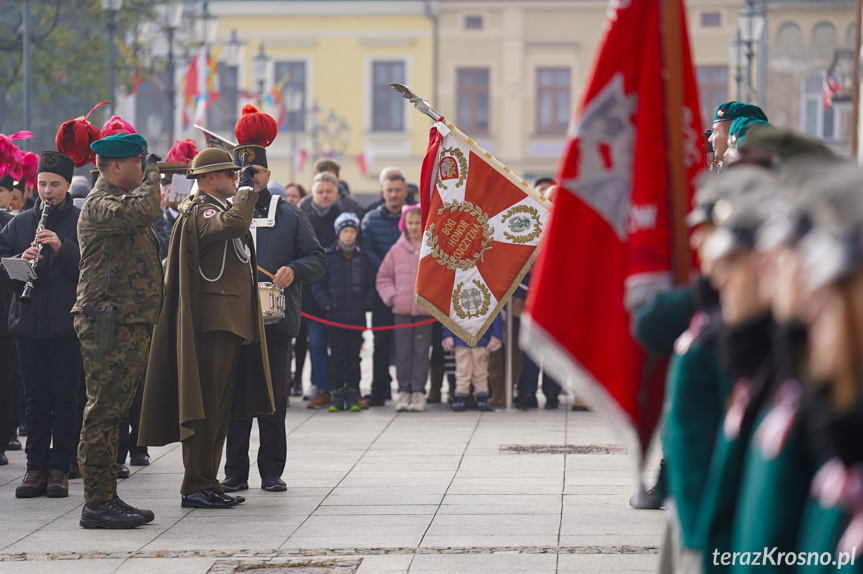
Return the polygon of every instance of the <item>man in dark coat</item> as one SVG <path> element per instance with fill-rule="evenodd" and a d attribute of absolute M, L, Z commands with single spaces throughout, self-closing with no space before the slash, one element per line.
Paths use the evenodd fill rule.
<path fill-rule="evenodd" d="M 77 406 L 76 394 L 80 352 L 69 312 L 75 301 L 80 255 L 77 233 L 79 210 L 74 206 L 68 191 L 74 167 L 73 159 L 58 152 L 42 152 L 38 171 L 38 194 L 35 206 L 20 213 L 0 232 L 0 256 L 34 260 L 39 249 L 32 242 L 42 244 L 32 287 L 12 278 L 4 267 L 0 267 L 0 282 L 12 295 L 8 324 L 9 333 L 15 338 L 21 361 L 25 395 L 26 424 L 28 433 L 27 450 L 27 472 L 23 482 L 16 490 L 16 498 L 30 498 L 46 494 L 50 497 L 68 497 L 68 471 L 74 455 Z M 43 229 L 39 229 L 43 214 L 47 214 Z M 3 397 L 9 401 L 8 391 Z"/>
<path fill-rule="evenodd" d="M 166 276 L 166 302 L 154 335 L 147 370 L 138 444 L 155 446 L 182 441 L 185 474 L 181 488 L 181 505 L 186 508 L 229 508 L 245 500 L 225 495 L 217 478 L 230 417 L 269 416 L 275 411 L 258 290 L 252 271 L 257 265 L 249 229 L 258 194 L 253 187 L 254 166 L 242 168 L 239 189 L 235 188 L 236 169 L 228 152 L 212 147 L 197 154 L 188 176 L 197 179 L 199 191 L 180 205 L 180 215 L 172 232 Z M 233 195 L 235 200 L 229 208 L 226 200 Z"/>
<path fill-rule="evenodd" d="M 234 151 L 234 163 L 241 167 L 250 164 L 243 159 L 253 155 L 245 152 L 250 149 L 254 154 L 251 163 L 258 171 L 253 180 L 254 190 L 258 195 L 253 222 L 255 245 L 258 262 L 258 282 L 271 283 L 284 289 L 285 315 L 280 321 L 265 326 L 266 340 L 276 411 L 273 415 L 258 418 L 260 445 L 257 456 L 258 469 L 262 481 L 261 488 L 271 492 L 287 491 L 287 486 L 281 478 L 287 459 L 287 446 L 285 422 L 289 378 L 290 342 L 299 332 L 303 285 L 316 281 L 326 270 L 326 257 L 307 218 L 298 208 L 270 192 L 267 186 L 270 176 L 264 147 L 251 144 L 238 146 Z M 248 489 L 249 459 L 249 444 L 252 420 L 247 418 L 231 420 L 228 429 L 225 468 L 226 479 L 221 482 L 223 490 L 231 492 Z"/>
<path fill-rule="evenodd" d="M 384 200 L 384 204 L 366 213 L 362 221 L 360 243 L 363 249 L 372 259 L 378 267 L 389 250 L 394 245 L 401 235 L 398 225 L 401 215 L 401 208 L 405 203 L 408 193 L 404 176 L 394 170 L 385 176 L 381 187 Z M 389 370 L 393 338 L 392 331 L 376 331 L 374 335 L 373 374 L 371 393 L 369 400 L 369 406 L 382 406 L 391 396 L 391 386 L 392 378 Z M 372 312 L 372 324 L 376 327 L 393 325 L 394 318 L 391 310 L 377 295 Z"/>

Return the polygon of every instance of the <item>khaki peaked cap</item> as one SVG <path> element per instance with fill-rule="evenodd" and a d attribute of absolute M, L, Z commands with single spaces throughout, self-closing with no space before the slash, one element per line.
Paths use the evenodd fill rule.
<path fill-rule="evenodd" d="M 233 159 L 229 153 L 224 150 L 217 148 L 207 148 L 196 155 L 193 161 L 192 166 L 186 177 L 190 179 L 195 179 L 200 175 L 213 172 L 230 170 L 235 171 L 241 169 L 233 163 Z"/>

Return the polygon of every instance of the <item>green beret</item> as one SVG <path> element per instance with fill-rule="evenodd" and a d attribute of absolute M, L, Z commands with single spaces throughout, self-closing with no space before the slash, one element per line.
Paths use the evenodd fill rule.
<path fill-rule="evenodd" d="M 743 143 L 751 129 L 755 128 L 756 130 L 766 128 L 772 128 L 773 126 L 767 122 L 751 116 L 743 116 L 735 119 L 731 125 L 728 136 L 732 146 L 737 147 Z"/>
<path fill-rule="evenodd" d="M 761 108 L 755 105 L 733 101 L 724 103 L 718 106 L 714 113 L 714 122 L 731 121 L 741 117 L 753 117 L 764 121 L 768 121 L 766 116 Z"/>
<path fill-rule="evenodd" d="M 136 156 L 145 152 L 147 147 L 147 142 L 140 134 L 118 134 L 99 139 L 91 144 L 91 150 L 98 155 L 106 158 L 119 159 Z"/>

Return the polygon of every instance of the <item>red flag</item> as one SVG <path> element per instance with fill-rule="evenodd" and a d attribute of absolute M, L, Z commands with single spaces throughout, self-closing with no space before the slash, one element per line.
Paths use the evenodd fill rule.
<path fill-rule="evenodd" d="M 631 429 L 644 454 L 660 415 L 664 389 L 665 364 L 649 357 L 630 334 L 630 310 L 672 284 L 673 261 L 670 180 L 659 0 L 642 0 L 619 4 L 616 12 L 610 13 L 603 45 L 560 166 L 558 179 L 563 189 L 557 194 L 551 223 L 535 269 L 521 334 L 522 346 L 533 355 L 542 355 L 548 368 L 564 379 L 578 372 L 575 380 L 585 382 L 595 404 Z M 694 179 L 703 165 L 699 146 L 701 130 L 697 96 L 682 1 L 674 3 L 681 10 L 681 56 L 683 67 L 682 127 L 687 193 L 691 200 Z"/>
<path fill-rule="evenodd" d="M 824 110 L 828 109 L 832 105 L 834 97 L 841 91 L 841 89 L 837 81 L 831 75 L 825 75 L 823 86 L 823 96 L 822 101 Z"/>

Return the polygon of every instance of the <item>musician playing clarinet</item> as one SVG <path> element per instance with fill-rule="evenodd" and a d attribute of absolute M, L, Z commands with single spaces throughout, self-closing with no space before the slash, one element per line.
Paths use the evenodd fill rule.
<path fill-rule="evenodd" d="M 270 492 L 285 492 L 288 486 L 281 478 L 286 465 L 287 447 L 285 422 L 288 392 L 291 340 L 299 334 L 302 300 L 302 286 L 315 281 L 322 276 L 326 268 L 326 256 L 306 215 L 293 205 L 272 194 L 267 187 L 270 176 L 265 147 L 276 133 L 276 121 L 248 105 L 236 126 L 235 133 L 240 144 L 233 151 L 233 161 L 238 167 L 253 166 L 258 170 L 253 179 L 253 187 L 258 196 L 254 212 L 254 236 L 258 261 L 257 282 L 271 283 L 283 290 L 285 306 L 281 320 L 265 325 L 266 341 L 276 411 L 273 415 L 258 418 L 260 444 L 257 454 L 257 465 L 263 490 Z M 247 489 L 250 468 L 249 451 L 252 419 L 232 419 L 228 428 L 224 479 L 221 487 L 229 493 Z"/>
<path fill-rule="evenodd" d="M 68 497 L 68 473 L 76 448 L 77 383 L 81 356 L 70 312 L 75 302 L 80 254 L 76 229 L 80 213 L 68 192 L 75 164 L 67 154 L 46 150 L 39 155 L 36 205 L 17 214 L 0 233 L 0 256 L 27 260 L 37 277 L 25 282 L 12 279 L 4 266 L 0 268 L 0 284 L 13 294 L 8 326 L 20 357 L 24 390 L 27 436 L 27 471 L 22 483 L 15 489 L 17 498 Z"/>

